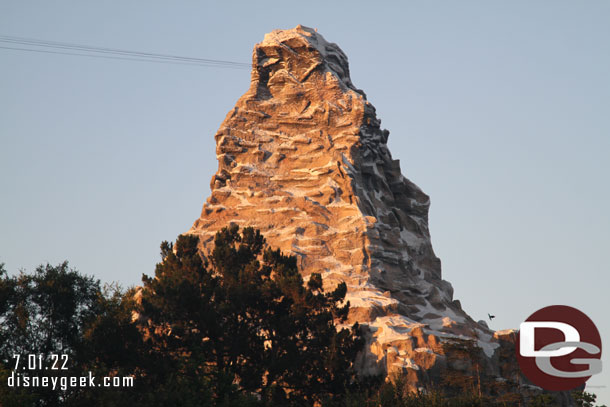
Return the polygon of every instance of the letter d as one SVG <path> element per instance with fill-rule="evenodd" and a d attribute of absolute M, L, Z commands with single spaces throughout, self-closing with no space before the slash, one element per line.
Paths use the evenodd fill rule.
<path fill-rule="evenodd" d="M 553 321 L 528 321 L 520 324 L 520 354 L 525 357 L 557 357 L 566 355 L 574 351 L 577 348 L 573 346 L 566 346 L 556 350 L 535 350 L 535 328 L 550 328 L 558 330 L 563 333 L 565 342 L 580 342 L 580 337 L 579 332 L 572 326 L 565 323 Z"/>
<path fill-rule="evenodd" d="M 9 376 L 7 381 L 8 387 L 14 387 L 14 377 L 15 373 L 14 370 L 11 374 L 11 376 Z"/>

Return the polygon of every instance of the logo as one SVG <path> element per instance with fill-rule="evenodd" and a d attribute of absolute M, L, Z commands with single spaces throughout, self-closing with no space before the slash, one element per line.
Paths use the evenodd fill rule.
<path fill-rule="evenodd" d="M 600 335 L 596 327 L 590 318 L 579 310 L 568 306 L 558 305 L 552 305 L 541 309 L 529 316 L 525 322 L 521 323 L 516 345 L 517 360 L 524 375 L 536 385 L 546 390 L 557 391 L 571 390 L 583 384 L 593 375 L 601 372 L 602 368 L 601 355 L 602 347 Z"/>

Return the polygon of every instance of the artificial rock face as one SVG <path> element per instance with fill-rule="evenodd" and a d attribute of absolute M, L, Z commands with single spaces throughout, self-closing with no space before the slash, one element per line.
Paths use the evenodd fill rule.
<path fill-rule="evenodd" d="M 219 167 L 211 182 L 211 194 L 189 233 L 199 235 L 204 254 L 212 247 L 214 234 L 221 228 L 231 224 L 259 228 L 270 245 L 296 256 L 304 278 L 314 272 L 322 273 L 326 288 L 331 288 L 343 281 L 347 284 L 351 308 L 349 323 L 358 322 L 368 330 L 366 350 L 357 364 L 363 374 L 387 374 L 403 370 L 415 388 L 425 372 L 445 363 L 442 344 L 447 338 L 471 339 L 480 347 L 492 371 L 497 371 L 492 360 L 500 344 L 497 336 L 485 326 L 474 322 L 453 299 L 451 285 L 442 279 L 440 261 L 433 252 L 428 225 L 429 196 L 402 175 L 398 160 L 393 160 L 386 144 L 389 132 L 380 128 L 380 121 L 364 93 L 352 84 L 346 56 L 336 44 L 330 43 L 314 30 L 299 25 L 296 29 L 271 31 L 254 49 L 250 88 L 227 115 L 215 137 Z"/>

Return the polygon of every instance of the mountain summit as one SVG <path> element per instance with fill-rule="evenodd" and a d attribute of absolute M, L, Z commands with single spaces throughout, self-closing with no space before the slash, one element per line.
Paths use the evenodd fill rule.
<path fill-rule="evenodd" d="M 365 93 L 352 85 L 347 56 L 336 44 L 328 42 L 315 30 L 298 25 L 295 29 L 273 31 L 254 47 L 250 87 L 228 114 L 215 136 L 219 167 L 211 182 L 211 194 L 189 233 L 199 235 L 202 252 L 208 251 L 218 230 L 231 224 L 259 228 L 270 245 L 296 257 L 305 280 L 313 272 L 321 273 L 328 289 L 344 281 L 348 288 L 347 298 L 351 305 L 349 323 L 358 322 L 367 331 L 367 345 L 357 365 L 362 374 L 405 373 L 413 390 L 434 376 L 438 369 L 452 365 L 443 346 L 453 340 L 470 342 L 483 359 L 482 366 L 487 374 L 502 379 L 506 374 L 499 364 L 501 343 L 513 340 L 512 330 L 498 334 L 470 318 L 453 297 L 453 288 L 441 275 L 441 265 L 432 248 L 428 224 L 429 197 L 417 186 L 402 175 L 399 162 L 393 159 L 387 145 L 389 132 L 381 128 L 375 109 L 367 100 Z M 473 364 L 457 363 L 455 369 L 473 370 Z"/>

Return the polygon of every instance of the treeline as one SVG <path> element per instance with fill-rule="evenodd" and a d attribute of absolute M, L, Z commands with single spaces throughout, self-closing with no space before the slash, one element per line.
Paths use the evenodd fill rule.
<path fill-rule="evenodd" d="M 345 322 L 350 306 L 344 302 L 347 287 L 342 283 L 331 292 L 324 292 L 321 275 L 312 274 L 306 284 L 299 273 L 295 259 L 269 247 L 258 230 L 232 228 L 224 229 L 216 234 L 213 251 L 208 258 L 203 258 L 197 248 L 198 238 L 187 235 L 179 236 L 175 244 L 164 242 L 161 246 L 161 259 L 153 276 L 143 275 L 142 286 L 124 291 L 116 285 L 102 286 L 100 281 L 71 269 L 67 264 L 39 266 L 34 273 L 10 276 L 0 264 L 0 407 L 53 406 L 241 406 L 371 406 L 454 406 L 523 405 L 521 400 L 491 400 L 469 381 L 454 394 L 448 395 L 433 388 L 421 393 L 409 393 L 403 378 L 397 377 L 392 381 L 357 376 L 352 363 L 364 345 L 358 325 L 338 330 L 336 324 Z M 554 402 L 549 394 L 530 400 L 532 406 L 552 406 Z M 579 393 L 579 406 L 594 406 L 594 395 Z M 103 377 L 116 386 L 105 387 Z M 46 376 L 46 386 L 39 380 Z"/>

